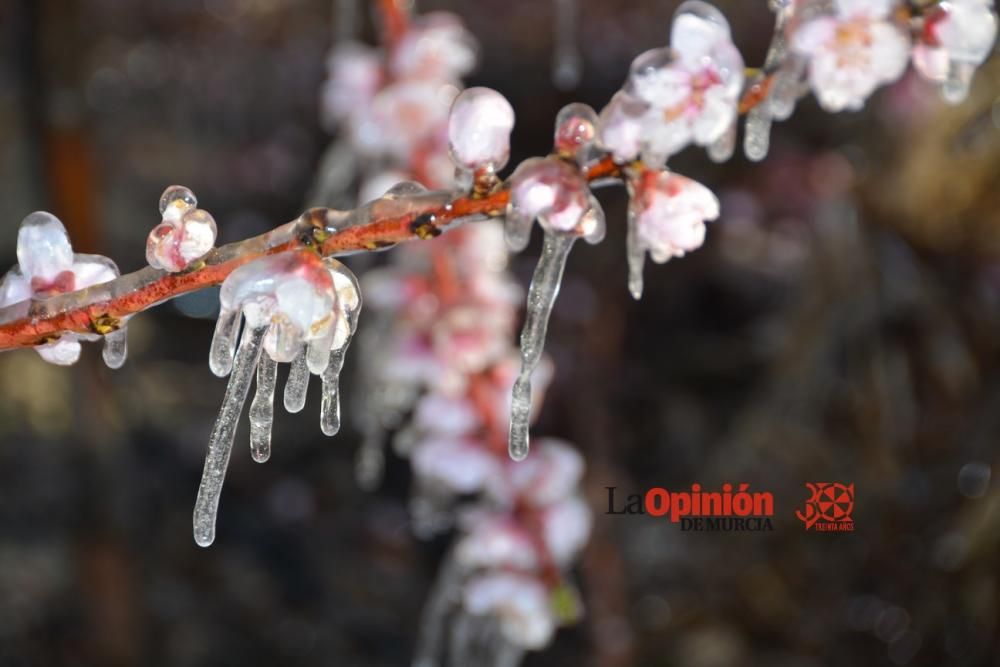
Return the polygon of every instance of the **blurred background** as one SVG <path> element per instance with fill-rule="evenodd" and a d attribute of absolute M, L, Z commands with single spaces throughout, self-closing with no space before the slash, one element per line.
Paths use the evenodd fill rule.
<path fill-rule="evenodd" d="M 1000 664 L 1000 487 L 995 480 L 1000 414 L 1000 58 L 982 67 L 966 104 L 947 108 L 931 88 L 910 76 L 875 95 L 863 113 L 827 115 L 807 98 L 791 120 L 776 127 L 767 161 L 711 164 L 701 151 L 685 151 L 673 166 L 715 190 L 724 206 L 703 250 L 666 266 L 647 266 L 645 299 L 633 303 L 625 288 L 624 192 L 599 190 L 609 221 L 608 241 L 573 253 L 548 340 L 558 370 L 536 432 L 567 438 L 584 450 L 596 531 L 577 572 L 588 615 L 527 665 L 767 666 Z M 352 476 L 357 418 L 348 411 L 343 432 L 330 441 L 317 428 L 318 396 L 301 415 L 278 414 L 271 462 L 261 467 L 245 455 L 246 423 L 239 432 L 222 502 L 217 541 L 205 551 L 191 540 L 191 513 L 209 432 L 225 388 L 206 364 L 218 294 L 210 290 L 154 309 L 130 321 L 129 362 L 119 372 L 105 369 L 95 344 L 72 369 L 52 367 L 28 351 L 0 354 L 0 665 L 407 665 L 420 612 L 446 544 L 412 538 L 406 504 L 410 476 L 405 462 L 390 460 L 387 482 L 375 494 L 360 491 Z M 187 184 L 219 223 L 220 243 L 257 234 L 295 217 L 303 207 L 329 136 L 318 126 L 318 95 L 337 22 L 331 0 L 181 0 L 129 4 L 115 0 L 11 0 L 0 4 L 0 265 L 13 265 L 17 225 L 28 212 L 45 208 L 64 220 L 77 251 L 110 255 L 125 272 L 144 266 L 144 237 L 159 220 L 157 198 L 169 183 Z M 571 100 L 601 107 L 620 86 L 634 54 L 665 43 L 675 0 L 580 1 L 582 80 L 564 92 L 552 83 L 554 3 L 524 0 L 424 1 L 418 7 L 458 12 L 482 44 L 480 68 L 467 82 L 502 90 L 518 113 L 512 162 L 549 150 L 554 114 Z M 771 533 L 690 533 L 659 519 L 605 515 L 607 485 L 629 494 L 651 486 L 715 488 L 727 481 L 775 492 L 777 513 Z M 794 515 L 817 480 L 856 484 L 854 534 L 807 533 Z M 765 2 L 718 2 L 748 63 L 761 63 L 773 26 Z M 512 266 L 526 286 L 538 252 L 538 238 Z M 366 3 L 361 2 L 362 32 L 375 36 Z M 354 369 L 349 356 L 343 387 L 349 403 Z"/>

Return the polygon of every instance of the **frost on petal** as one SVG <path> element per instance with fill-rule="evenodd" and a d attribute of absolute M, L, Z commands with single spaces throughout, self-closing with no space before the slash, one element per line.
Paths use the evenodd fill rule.
<path fill-rule="evenodd" d="M 423 442 L 417 447 L 412 456 L 412 461 L 415 472 L 422 478 L 455 493 L 470 493 L 480 490 L 490 477 L 498 473 L 499 465 L 495 457 L 474 440 L 437 438 Z"/>
<path fill-rule="evenodd" d="M 506 165 L 509 155 L 509 140 L 515 119 L 513 108 L 503 95 L 489 88 L 478 87 L 465 90 L 455 99 L 450 112 L 448 127 L 449 151 L 454 162 L 461 168 L 472 171 L 483 168 L 495 171 L 502 169 Z"/>
<path fill-rule="evenodd" d="M 467 611 L 475 615 L 494 614 L 500 622 L 503 635 L 511 642 L 524 648 L 539 649 L 547 646 L 555 630 L 555 622 L 550 603 L 548 591 L 536 578 L 516 574 L 498 573 L 472 578 L 464 588 L 463 603 Z"/>

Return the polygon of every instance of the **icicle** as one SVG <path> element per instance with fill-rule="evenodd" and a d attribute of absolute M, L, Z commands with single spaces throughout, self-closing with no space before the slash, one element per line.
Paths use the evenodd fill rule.
<path fill-rule="evenodd" d="M 277 363 L 266 353 L 261 356 L 257 370 L 257 383 L 256 392 L 249 411 L 251 447 L 251 454 L 254 461 L 261 463 L 266 462 L 269 458 L 271 450 L 271 437 L 274 413 L 273 402 L 276 383 Z"/>
<path fill-rule="evenodd" d="M 244 332 L 236 357 L 221 408 L 210 437 L 202 479 L 199 488 L 193 516 L 194 538 L 199 546 L 207 547 L 214 541 L 216 518 L 221 491 L 232 447 L 238 420 L 247 396 L 254 371 L 260 357 L 262 342 L 268 327 L 258 327 Z"/>
<path fill-rule="evenodd" d="M 236 339 L 239 331 L 240 313 L 239 309 L 227 309 L 223 308 L 220 312 L 211 344 L 209 366 L 213 374 L 219 377 L 224 377 L 229 374 L 232 368 Z"/>
<path fill-rule="evenodd" d="M 734 121 L 726 131 L 718 139 L 708 146 L 708 154 L 710 159 L 718 164 L 726 161 L 734 155 L 737 133 L 737 123 Z"/>
<path fill-rule="evenodd" d="M 322 375 L 321 431 L 328 436 L 333 436 L 340 430 L 339 375 L 343 365 L 345 354 L 348 343 L 338 349 L 330 351 L 328 364 Z"/>
<path fill-rule="evenodd" d="M 628 289 L 634 300 L 641 300 L 644 288 L 644 281 L 643 274 L 646 257 L 646 250 L 640 245 L 636 224 L 636 214 L 631 208 L 628 213 L 626 247 L 626 253 L 629 272 L 628 281 Z"/>
<path fill-rule="evenodd" d="M 941 87 L 942 97 L 948 103 L 954 105 L 960 104 L 967 98 L 975 70 L 974 66 L 968 63 L 952 61 L 949 64 L 947 77 Z"/>
<path fill-rule="evenodd" d="M 104 345 L 102 353 L 103 359 L 108 367 L 112 369 L 117 369 L 121 367 L 126 360 L 127 354 L 127 326 L 122 322 L 120 328 L 104 336 Z"/>
<path fill-rule="evenodd" d="M 291 364 L 288 377 L 286 381 L 284 393 L 284 407 L 290 413 L 296 413 L 304 409 L 310 373 L 307 365 L 306 352 L 304 348 Z"/>
<path fill-rule="evenodd" d="M 772 120 L 766 100 L 748 112 L 745 126 L 744 151 L 748 159 L 755 161 L 763 160 L 768 153 Z"/>
<path fill-rule="evenodd" d="M 542 355 L 548 322 L 555 299 L 558 293 L 566 261 L 576 236 L 555 234 L 546 230 L 542 252 L 535 270 L 528 292 L 526 317 L 520 340 L 522 365 L 512 393 L 509 453 L 512 459 L 519 461 L 527 457 L 529 446 L 529 436 L 528 432 L 532 405 L 530 378 Z"/>
<path fill-rule="evenodd" d="M 576 36 L 579 10 L 577 0 L 555 0 L 554 40 L 555 44 L 553 57 L 552 74 L 553 83 L 559 90 L 570 90 L 576 87 L 581 79 L 582 67 L 582 59 L 578 49 Z"/>

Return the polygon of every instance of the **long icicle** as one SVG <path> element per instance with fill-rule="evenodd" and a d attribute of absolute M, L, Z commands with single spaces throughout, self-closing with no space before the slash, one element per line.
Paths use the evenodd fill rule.
<path fill-rule="evenodd" d="M 236 338 L 238 334 L 241 314 L 239 310 L 223 308 L 219 314 L 214 334 L 211 343 L 209 365 L 213 374 L 219 377 L 225 377 L 232 369 Z"/>
<path fill-rule="evenodd" d="M 283 400 L 285 409 L 290 413 L 296 413 L 302 410 L 305 405 L 310 373 L 307 363 L 307 354 L 304 347 L 297 357 L 292 361 L 285 386 Z"/>
<path fill-rule="evenodd" d="M 216 519 L 221 491 L 231 452 L 239 417 L 248 394 L 251 381 L 261 353 L 262 341 L 267 330 L 266 326 L 246 330 L 242 337 L 227 387 L 223 403 L 210 436 L 203 474 L 196 501 L 193 518 L 194 538 L 198 546 L 207 547 L 214 541 Z"/>
<path fill-rule="evenodd" d="M 556 234 L 546 231 L 542 252 L 532 278 L 527 298 L 526 316 L 520 339 L 522 366 L 518 377 L 514 384 L 512 394 L 509 445 L 509 454 L 513 460 L 521 461 L 527 456 L 529 448 L 529 426 L 532 404 L 530 379 L 533 372 L 542 357 L 548 322 L 554 302 L 559 290 L 566 261 L 576 237 Z"/>
<path fill-rule="evenodd" d="M 336 435 L 341 425 L 339 390 L 339 376 L 343 366 L 346 351 L 350 341 L 349 340 L 341 347 L 330 352 L 328 365 L 322 375 L 321 431 L 326 435 L 331 436 Z"/>
<path fill-rule="evenodd" d="M 277 370 L 277 363 L 266 353 L 262 353 L 257 368 L 257 381 L 256 392 L 249 411 L 251 450 L 251 454 L 254 461 L 261 463 L 265 462 L 269 459 L 271 451 L 271 438 L 274 414 L 273 400 L 275 391 Z"/>

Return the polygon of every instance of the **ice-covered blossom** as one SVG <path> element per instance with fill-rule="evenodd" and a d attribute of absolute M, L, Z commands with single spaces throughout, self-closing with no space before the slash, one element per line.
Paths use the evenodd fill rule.
<path fill-rule="evenodd" d="M 278 362 L 292 362 L 284 392 L 284 407 L 291 413 L 304 408 L 310 373 L 322 376 L 321 431 L 333 436 L 340 428 L 339 379 L 345 352 L 356 328 L 361 299 L 357 280 L 349 270 L 334 258 L 323 259 L 313 251 L 301 250 L 263 257 L 234 270 L 224 281 L 220 293 L 220 313 L 210 352 L 210 369 L 217 375 L 230 375 L 224 400 L 211 435 L 193 517 L 195 541 L 205 547 L 214 541 L 217 510 L 238 421 L 255 373 L 257 390 L 249 411 L 251 454 L 255 461 L 264 462 L 270 457 L 274 397 Z M 246 322 L 237 348 L 236 343 L 241 317 Z"/>
<path fill-rule="evenodd" d="M 491 172 L 500 170 L 505 166 L 509 157 L 509 139 L 515 120 L 514 111 L 504 96 L 489 88 L 478 87 L 465 90 L 456 98 L 450 113 L 448 129 L 449 149 L 452 158 L 460 169 L 470 171 L 485 169 Z"/>
<path fill-rule="evenodd" d="M 678 9 L 671 29 L 670 46 L 646 51 L 633 61 L 625 88 L 615 96 L 601 114 L 599 132 L 601 145 L 620 162 L 630 161 L 640 156 L 651 166 L 661 167 L 668 158 L 691 143 L 707 147 L 719 140 L 735 123 L 739 97 L 744 79 L 742 57 L 732 41 L 729 26 L 721 12 L 701 0 L 689 0 Z"/>
<path fill-rule="evenodd" d="M 575 159 L 579 165 L 584 165 L 596 156 L 598 149 L 596 142 L 598 119 L 596 112 L 590 106 L 579 103 L 572 103 L 562 108 L 556 118 L 554 137 L 554 149 L 560 156 Z"/>
<path fill-rule="evenodd" d="M 593 243 L 602 239 L 605 231 L 605 222 L 602 209 L 593 196 L 585 179 L 577 167 L 559 158 L 532 158 L 521 163 L 509 179 L 511 192 L 506 221 L 507 239 L 513 249 L 522 249 L 527 243 L 532 221 L 537 220 L 546 232 L 584 238 Z"/>
<path fill-rule="evenodd" d="M 17 250 L 18 265 L 10 269 L 0 282 L 0 307 L 30 299 L 41 300 L 113 280 L 120 274 L 114 262 L 104 256 L 74 253 L 65 228 L 59 219 L 49 213 L 38 211 L 25 216 L 18 231 Z M 69 365 L 77 361 L 81 351 L 80 340 L 97 340 L 101 336 L 88 334 L 64 333 L 56 340 L 34 347 L 41 357 L 52 364 Z M 119 323 L 110 333 L 105 350 L 105 359 L 108 365 L 117 368 L 125 361 L 124 323 Z"/>
<path fill-rule="evenodd" d="M 959 102 L 963 100 L 976 67 L 983 63 L 993 48 L 997 34 L 997 17 L 993 7 L 993 0 L 946 0 L 935 4 L 926 10 L 923 19 L 923 29 L 913 49 L 913 61 L 915 69 L 926 78 L 941 85 L 946 99 L 951 102 Z"/>
<path fill-rule="evenodd" d="M 645 170 L 637 175 L 632 186 L 633 191 L 629 209 L 628 252 L 630 271 L 629 286 L 634 298 L 640 298 L 642 290 L 642 273 L 644 257 L 647 251 L 655 262 L 662 263 L 697 249 L 704 243 L 706 229 L 705 222 L 717 219 L 720 212 L 718 199 L 708 188 L 693 180 L 669 171 Z"/>
<path fill-rule="evenodd" d="M 861 109 L 867 99 L 877 87 L 894 81 L 902 75 L 909 59 L 910 47 L 908 35 L 893 21 L 892 15 L 898 0 L 834 0 L 834 14 L 813 18 L 797 28 L 792 37 L 792 47 L 798 53 L 808 58 L 809 81 L 813 91 L 823 108 L 831 112 Z"/>
<path fill-rule="evenodd" d="M 146 252 L 147 261 L 152 267 L 172 272 L 182 271 L 202 257 L 214 247 L 217 231 L 215 220 L 208 212 L 197 208 L 197 201 L 194 195 L 188 188 L 174 185 L 167 188 L 160 199 L 160 211 L 162 215 L 162 222 L 151 231 L 147 239 Z"/>

